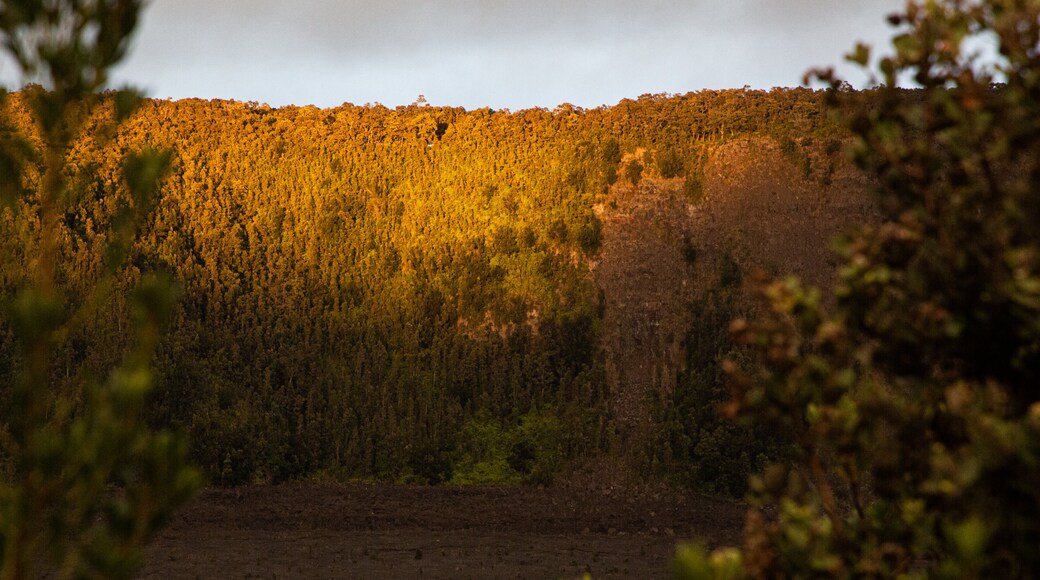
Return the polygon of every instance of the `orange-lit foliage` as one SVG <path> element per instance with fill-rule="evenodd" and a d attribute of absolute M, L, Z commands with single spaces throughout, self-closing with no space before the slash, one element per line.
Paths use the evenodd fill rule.
<path fill-rule="evenodd" d="M 780 137 L 833 131 L 823 117 L 821 95 L 799 89 L 772 91 L 708 91 L 680 96 L 649 95 L 608 108 L 585 110 L 569 106 L 515 112 L 425 107 L 344 106 L 326 110 L 206 100 L 147 101 L 109 146 L 83 139 L 73 152 L 74 178 L 95 194 L 78 214 L 65 216 L 62 275 L 86 282 L 96 276 L 104 259 L 97 234 L 113 217 L 118 180 L 120 152 L 147 146 L 174 149 L 172 172 L 123 279 L 129 283 L 141 268 L 168 270 L 184 285 L 184 298 L 157 360 L 161 383 L 152 405 L 152 420 L 181 427 L 192 437 L 194 458 L 220 483 L 319 473 L 435 481 L 449 477 L 462 426 L 480 413 L 512 428 L 526 415 L 551 411 L 570 427 L 561 447 L 569 455 L 609 446 L 611 423 L 597 346 L 599 299 L 587 266 L 599 246 L 600 228 L 591 206 L 617 177 L 621 156 L 638 148 L 663 152 L 643 173 L 686 178 L 697 186 L 708 148 L 730 138 L 762 133 Z M 121 351 L 127 307 L 118 300 L 97 314 L 89 335 L 68 337 L 62 369 L 100 369 Z M 7 115 L 24 126 L 24 113 L 14 98 Z"/>

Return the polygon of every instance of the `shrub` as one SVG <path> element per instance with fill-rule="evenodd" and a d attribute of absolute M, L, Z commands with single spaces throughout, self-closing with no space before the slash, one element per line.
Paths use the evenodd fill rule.
<path fill-rule="evenodd" d="M 600 248 L 602 241 L 602 224 L 598 217 L 590 213 L 586 218 L 577 225 L 573 237 L 586 255 L 594 255 Z"/>
<path fill-rule="evenodd" d="M 684 172 L 683 161 L 681 157 L 676 153 L 674 149 L 668 148 L 657 153 L 656 158 L 656 162 L 659 174 L 664 178 L 669 179 L 681 176 Z"/>
<path fill-rule="evenodd" d="M 97 237 L 107 242 L 103 272 L 78 302 L 72 284 L 61 275 L 60 229 L 67 215 L 75 215 L 83 186 L 69 177 L 74 160 L 67 158 L 90 115 L 108 108 L 111 120 L 89 137 L 101 141 L 133 112 L 140 98 L 129 89 L 106 95 L 98 94 L 109 68 L 121 59 L 141 9 L 138 0 L 110 0 L 95 2 L 6 0 L 0 7 L 0 39 L 27 78 L 46 78 L 49 90 L 29 86 L 18 96 L 32 114 L 35 136 L 26 138 L 7 128 L 0 133 L 0 184 L 5 244 L 18 239 L 9 228 L 26 227 L 32 234 L 17 253 L 5 246 L 0 270 L 13 277 L 0 294 L 3 330 L 17 345 L 15 381 L 0 386 L 0 459 L 0 576 L 13 579 L 37 576 L 34 569 L 50 557 L 62 577 L 130 578 L 140 564 L 145 543 L 198 486 L 198 475 L 185 465 L 186 445 L 171 434 L 149 430 L 142 417 L 142 407 L 155 379 L 150 364 L 160 340 L 162 325 L 171 314 L 179 290 L 169 277 L 155 273 L 138 276 L 130 302 L 133 337 L 121 363 L 100 376 L 83 369 L 73 391 L 59 386 L 52 373 L 56 350 L 83 330 L 86 313 L 109 300 L 125 278 L 123 268 L 140 224 L 150 208 L 170 159 L 170 152 L 150 150 L 129 153 L 123 161 L 123 183 L 119 191 L 106 191 L 118 208 L 110 228 Z"/>
<path fill-rule="evenodd" d="M 642 178 L 642 174 L 644 167 L 638 160 L 634 159 L 625 164 L 624 173 L 625 180 L 633 185 L 638 185 Z"/>
<path fill-rule="evenodd" d="M 697 204 L 702 200 L 704 193 L 703 170 L 698 167 L 698 170 L 689 172 L 683 182 L 683 192 L 688 202 L 692 204 Z"/>
<path fill-rule="evenodd" d="M 754 320 L 733 322 L 735 338 L 752 350 L 757 363 L 745 372 L 728 365 L 735 394 L 728 410 L 747 420 L 770 425 L 792 438 L 800 452 L 801 468 L 773 466 L 753 480 L 746 552 L 684 552 L 679 568 L 698 577 L 911 576 L 1026 578 L 1040 575 L 1040 397 L 1040 229 L 1040 200 L 1036 187 L 1040 166 L 1040 52 L 1040 3 L 992 0 L 908 3 L 906 11 L 889 19 L 900 31 L 894 42 L 895 54 L 880 61 L 883 87 L 870 93 L 871 107 L 855 107 L 831 73 L 817 73 L 831 84 L 831 106 L 843 111 L 856 139 L 855 160 L 878 181 L 877 196 L 888 221 L 853 232 L 841 246 L 845 262 L 832 311 L 822 306 L 821 293 L 792 279 L 761 284 L 762 314 Z M 978 61 L 970 51 L 983 39 L 997 39 L 1000 57 L 994 65 Z M 895 88 L 903 78 L 912 78 L 924 88 L 914 94 Z M 871 55 L 862 45 L 849 58 L 865 67 Z M 758 507 L 777 505 L 776 518 L 765 518 Z"/>
<path fill-rule="evenodd" d="M 479 416 L 467 421 L 460 433 L 460 443 L 451 483 L 463 485 L 474 485 L 529 483 L 550 484 L 562 464 L 564 433 L 559 419 L 549 410 L 530 412 L 521 417 L 520 422 L 509 429 L 504 429 L 499 420 L 488 416 Z"/>

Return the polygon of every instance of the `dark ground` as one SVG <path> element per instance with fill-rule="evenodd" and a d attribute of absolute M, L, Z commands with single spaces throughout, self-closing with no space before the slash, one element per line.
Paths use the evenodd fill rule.
<path fill-rule="evenodd" d="M 738 544 L 745 510 L 738 503 L 670 490 L 569 489 L 559 488 L 413 487 L 370 484 L 296 484 L 204 490 L 151 545 L 140 578 L 579 578 L 588 571 L 595 578 L 666 578 L 677 541 L 699 537 L 711 544 Z"/>

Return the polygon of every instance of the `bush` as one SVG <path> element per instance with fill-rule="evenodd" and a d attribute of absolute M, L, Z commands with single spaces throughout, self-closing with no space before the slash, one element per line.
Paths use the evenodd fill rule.
<path fill-rule="evenodd" d="M 586 255 L 594 255 L 600 248 L 602 241 L 602 223 L 595 215 L 591 214 L 575 228 L 575 233 L 573 237 Z"/>
<path fill-rule="evenodd" d="M 508 429 L 504 429 L 498 419 L 485 416 L 473 418 L 464 425 L 460 435 L 460 444 L 450 483 L 464 485 L 479 485 L 529 483 L 550 484 L 562 464 L 564 434 L 561 422 L 551 411 L 531 411 L 523 416 L 518 424 Z"/>
<path fill-rule="evenodd" d="M 625 164 L 624 173 L 625 180 L 633 185 L 637 185 L 641 180 L 644 167 L 638 160 L 634 159 Z"/>
<path fill-rule="evenodd" d="M 1040 396 L 1040 203 L 1035 180 L 1040 171 L 1040 53 L 1040 3 L 981 1 L 912 3 L 890 21 L 900 28 L 893 55 L 879 61 L 884 87 L 870 93 L 872 107 L 857 107 L 831 73 L 817 73 L 831 84 L 831 106 L 843 111 L 856 139 L 856 163 L 877 180 L 877 196 L 888 221 L 853 232 L 841 246 L 845 262 L 832 311 L 822 307 L 821 293 L 792 279 L 762 284 L 763 309 L 758 319 L 733 322 L 734 335 L 755 355 L 756 364 L 746 372 L 728 364 L 735 395 L 728 409 L 748 421 L 769 425 L 790 437 L 800 451 L 802 467 L 773 466 L 753 480 L 745 553 L 685 553 L 679 565 L 686 575 L 732 577 L 734 563 L 752 577 L 863 577 L 926 576 L 1004 578 L 1040 576 Z M 986 37 L 999 40 L 1000 62 L 985 66 L 969 53 Z M 895 87 L 903 78 L 912 78 L 924 88 L 913 94 Z M 862 45 L 849 58 L 865 67 L 871 55 Z M 777 505 L 777 518 L 766 518 L 758 509 Z"/>
<path fill-rule="evenodd" d="M 102 2 L 6 0 L 0 7 L 0 40 L 26 77 L 47 76 L 48 89 L 27 86 L 18 97 L 32 113 L 34 137 L 20 135 L 0 121 L 0 195 L 4 216 L 2 271 L 7 278 L 0 294 L 0 331 L 18 345 L 13 381 L 0 385 L 0 573 L 5 578 L 36 577 L 35 568 L 50 558 L 63 577 L 130 578 L 140 564 L 146 543 L 198 486 L 198 475 L 185 465 L 186 444 L 173 435 L 148 429 L 141 412 L 155 379 L 150 364 L 160 341 L 162 325 L 170 318 L 179 289 L 168 276 L 154 273 L 130 276 L 124 267 L 139 228 L 153 202 L 171 157 L 168 151 L 147 150 L 128 153 L 122 163 L 122 183 L 117 191 L 104 191 L 117 208 L 112 224 L 97 237 L 107 241 L 103 268 L 86 292 L 62 276 L 61 226 L 84 196 L 83 185 L 70 178 L 76 159 L 68 158 L 73 144 L 86 130 L 88 116 L 109 109 L 89 137 L 101 141 L 135 110 L 140 98 L 128 89 L 105 96 L 97 94 L 109 68 L 121 59 L 141 8 L 138 0 L 109 0 Z M 134 288 L 128 302 L 133 335 L 121 363 L 109 369 L 76 369 L 77 379 L 55 380 L 53 371 L 59 347 L 84 331 L 89 312 L 114 299 L 113 294 L 124 284 Z M 21 227 L 31 233 L 20 248 L 12 230 Z M 0 91 L 0 112 L 6 95 Z"/>
<path fill-rule="evenodd" d="M 658 171 L 661 177 L 669 179 L 681 176 L 684 172 L 683 161 L 681 157 L 676 153 L 674 149 L 669 148 L 657 153 L 656 160 Z"/>
<path fill-rule="evenodd" d="M 683 192 L 689 204 L 698 204 L 703 198 L 704 193 L 703 172 L 702 168 L 698 170 L 688 173 L 683 183 Z"/>

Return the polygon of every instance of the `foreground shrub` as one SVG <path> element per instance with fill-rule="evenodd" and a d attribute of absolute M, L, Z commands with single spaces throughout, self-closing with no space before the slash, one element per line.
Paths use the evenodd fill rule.
<path fill-rule="evenodd" d="M 32 114 L 33 132 L 22 135 L 9 120 L 0 118 L 0 337 L 18 345 L 3 369 L 15 378 L 0 385 L 0 578 L 31 578 L 46 560 L 59 577 L 130 578 L 141 562 L 144 545 L 197 486 L 197 474 L 185 465 L 186 445 L 171 434 L 149 430 L 142 418 L 142 406 L 154 379 L 149 365 L 178 292 L 168 276 L 127 272 L 124 265 L 139 225 L 150 208 L 170 156 L 166 151 L 130 152 L 122 162 L 124 180 L 119 191 L 106 191 L 117 210 L 110 225 L 98 233 L 107 244 L 103 266 L 82 300 L 74 301 L 60 250 L 60 223 L 75 215 L 82 192 L 71 175 L 74 166 L 73 143 L 83 134 L 91 116 L 106 119 L 85 138 L 104 139 L 137 105 L 139 98 L 128 90 L 104 98 L 96 93 L 105 83 L 107 70 L 122 57 L 141 8 L 137 0 L 51 1 L 5 0 L 0 6 L 0 40 L 26 77 L 45 81 L 48 88 L 28 87 L 19 96 Z M 131 286 L 128 308 L 133 325 L 122 362 L 103 374 L 65 367 L 66 383 L 55 382 L 56 352 L 80 333 L 93 314 L 113 302 L 116 287 Z M 0 114 L 4 113 L 7 94 L 0 92 Z"/>
<path fill-rule="evenodd" d="M 761 284 L 762 316 L 733 324 L 734 337 L 752 351 L 756 363 L 745 369 L 729 364 L 734 396 L 728 410 L 741 418 L 778 429 L 797 444 L 800 467 L 773 466 L 753 480 L 745 550 L 707 554 L 690 547 L 677 564 L 679 573 L 690 577 L 917 576 L 1005 578 L 1040 576 L 1040 395 L 1040 194 L 1040 3 L 1033 1 L 955 1 L 909 3 L 905 12 L 889 19 L 899 30 L 893 56 L 880 60 L 883 87 L 869 94 L 871 107 L 858 107 L 831 73 L 816 73 L 832 85 L 832 100 L 856 136 L 856 163 L 876 178 L 878 199 L 888 221 L 856 231 L 841 245 L 844 264 L 833 310 L 822 307 L 820 293 L 792 279 Z M 1000 45 L 996 62 L 989 63 L 969 52 L 995 38 Z M 850 59 L 867 66 L 870 50 L 859 46 Z M 895 88 L 905 78 L 923 87 L 915 94 Z"/>

